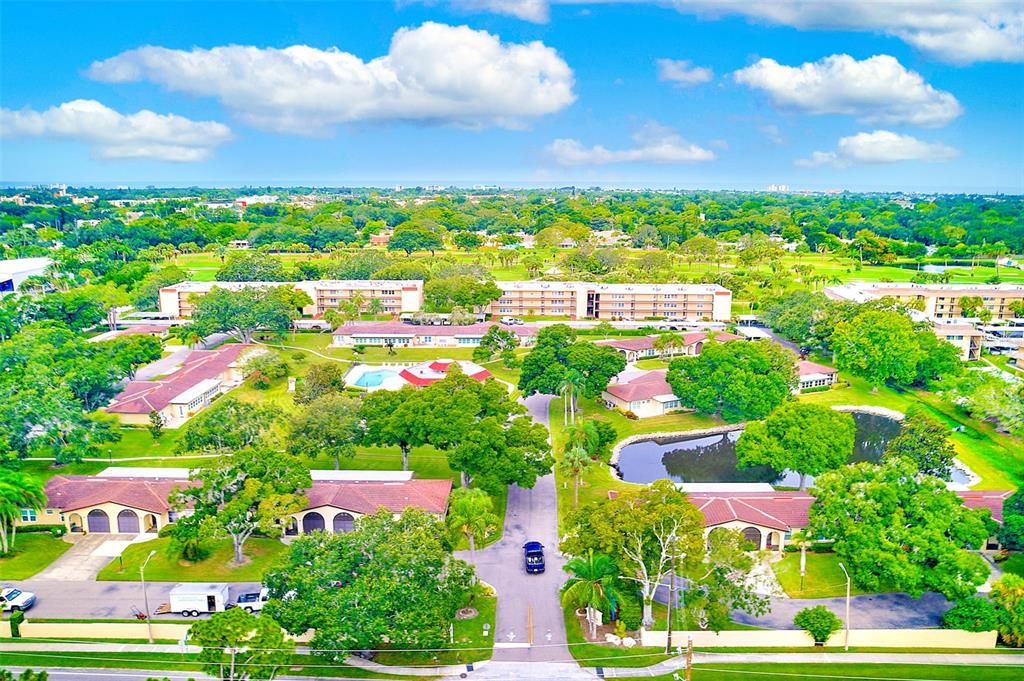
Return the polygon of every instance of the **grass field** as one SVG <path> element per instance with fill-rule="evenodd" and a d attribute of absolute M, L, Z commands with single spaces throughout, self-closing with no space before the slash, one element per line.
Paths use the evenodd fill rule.
<path fill-rule="evenodd" d="M 195 563 L 183 561 L 169 549 L 170 538 L 160 538 L 127 546 L 120 559 L 115 559 L 100 571 L 97 581 L 139 581 L 139 568 L 152 549 L 157 551 L 145 569 L 147 581 L 159 581 L 178 582 L 182 581 L 241 582 L 260 582 L 265 572 L 279 560 L 287 550 L 287 545 L 275 539 L 253 537 L 244 544 L 243 551 L 249 562 L 237 568 L 229 564 L 233 557 L 233 549 L 230 539 L 209 542 L 207 547 L 209 554 L 205 559 Z"/>
<path fill-rule="evenodd" d="M 833 553 L 815 553 L 808 551 L 806 557 L 806 572 L 801 590 L 801 580 L 799 572 L 800 558 L 799 552 L 786 554 L 781 560 L 772 564 L 772 568 L 780 584 L 788 596 L 795 598 L 828 598 L 846 596 L 846 579 L 839 565 L 839 558 Z M 851 588 L 851 595 L 857 595 L 876 592 L 862 590 L 853 584 Z M 877 592 L 886 592 L 892 590 L 884 587 Z"/>
<path fill-rule="evenodd" d="M 575 614 L 573 608 L 564 608 L 564 616 L 569 650 L 580 666 L 587 667 L 644 667 L 659 663 L 673 656 L 667 655 L 660 649 L 635 647 L 630 649 L 604 644 L 588 642 L 580 625 L 580 619 Z"/>
<path fill-rule="evenodd" d="M 1020 667 L 1003 667 L 966 665 L 861 664 L 824 661 L 820 663 L 700 664 L 693 667 L 692 676 L 694 681 L 791 681 L 795 679 L 843 681 L 847 680 L 882 679 L 893 681 L 1009 681 L 1020 679 Z M 673 681 L 673 675 L 650 677 L 654 681 Z"/>
<path fill-rule="evenodd" d="M 493 650 L 497 598 L 493 597 L 477 598 L 471 605 L 478 610 L 477 616 L 471 619 L 453 621 L 453 643 L 446 643 L 445 647 L 453 650 L 430 652 L 403 651 L 399 652 L 386 651 L 377 654 L 373 660 L 382 664 L 397 666 L 412 666 L 461 664 L 489 659 Z M 483 635 L 484 624 L 489 624 L 489 635 Z"/>
<path fill-rule="evenodd" d="M 999 566 L 1004 572 L 1018 575 L 1024 578 L 1024 553 L 1018 553 L 1011 556 Z"/>
<path fill-rule="evenodd" d="M 72 545 L 61 538 L 56 538 L 48 533 L 23 533 L 16 534 L 14 547 L 5 555 L 0 558 L 0 578 L 7 580 L 19 580 L 28 579 L 45 568 L 69 549 Z"/>

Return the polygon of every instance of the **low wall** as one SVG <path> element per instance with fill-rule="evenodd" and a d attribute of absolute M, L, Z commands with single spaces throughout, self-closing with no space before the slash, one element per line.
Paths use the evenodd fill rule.
<path fill-rule="evenodd" d="M 849 631 L 849 643 L 851 647 L 904 648 L 995 649 L 997 632 L 993 631 L 976 633 L 958 630 L 940 629 L 861 629 Z M 761 648 L 784 647 L 809 647 L 813 645 L 811 637 L 803 630 L 750 630 L 746 631 L 724 631 L 717 633 L 710 631 L 683 631 L 673 632 L 672 639 L 673 646 L 686 646 L 688 638 L 692 638 L 694 647 L 710 648 L 719 647 L 754 647 Z M 667 631 L 641 631 L 640 642 L 642 646 L 665 647 L 667 636 Z M 845 643 L 845 631 L 838 631 L 830 638 L 825 647 L 843 647 Z"/>
<path fill-rule="evenodd" d="M 100 639 L 135 639 L 143 641 L 147 640 L 149 635 L 146 623 L 98 622 L 36 622 L 26 621 L 20 625 L 20 633 L 23 638 Z M 154 639 L 179 641 L 187 635 L 192 624 L 164 623 L 153 621 L 152 630 Z M 11 638 L 10 623 L 4 620 L 0 625 L 0 638 Z M 312 638 L 311 633 L 292 638 L 299 642 L 307 642 Z"/>

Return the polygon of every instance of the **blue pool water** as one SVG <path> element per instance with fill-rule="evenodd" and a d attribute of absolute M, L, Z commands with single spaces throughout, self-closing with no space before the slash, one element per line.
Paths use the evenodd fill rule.
<path fill-rule="evenodd" d="M 397 376 L 396 372 L 389 370 L 377 370 L 367 372 L 361 375 L 354 383 L 358 387 L 368 388 L 380 386 L 386 379 Z"/>

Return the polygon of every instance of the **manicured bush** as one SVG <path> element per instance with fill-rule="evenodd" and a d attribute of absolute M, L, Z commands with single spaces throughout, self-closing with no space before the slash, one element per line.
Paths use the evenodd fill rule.
<path fill-rule="evenodd" d="M 943 626 L 948 629 L 956 629 L 974 632 L 990 631 L 996 629 L 998 624 L 998 615 L 994 606 L 988 599 L 977 597 L 973 597 L 959 601 L 943 615 Z"/>
<path fill-rule="evenodd" d="M 799 611 L 794 619 L 794 624 L 804 630 L 811 635 L 816 643 L 825 643 L 832 634 L 842 628 L 842 621 L 833 612 L 823 605 L 819 605 Z"/>
<path fill-rule="evenodd" d="M 618 618 L 628 630 L 634 631 L 639 629 L 642 623 L 643 615 L 643 609 L 641 600 L 636 596 L 627 592 L 622 594 L 618 604 Z"/>
<path fill-rule="evenodd" d="M 33 525 L 19 526 L 17 529 L 17 534 L 36 533 L 49 533 L 59 537 L 66 533 L 66 526 L 59 524 L 37 524 Z"/>

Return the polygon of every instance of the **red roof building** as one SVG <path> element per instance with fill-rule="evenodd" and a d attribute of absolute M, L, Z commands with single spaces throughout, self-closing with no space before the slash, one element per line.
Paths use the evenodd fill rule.
<path fill-rule="evenodd" d="M 131 380 L 106 408 L 107 412 L 118 415 L 122 422 L 140 425 L 149 423 L 149 414 L 155 411 L 161 415 L 165 427 L 176 428 L 207 406 L 218 395 L 240 384 L 244 377 L 243 364 L 246 356 L 254 352 L 257 346 L 242 344 L 226 344 L 212 350 L 197 350 L 189 352 L 180 366 L 164 377 L 152 380 Z"/>
<path fill-rule="evenodd" d="M 435 360 L 428 363 L 405 368 L 398 373 L 400 377 L 414 386 L 423 387 L 444 379 L 453 365 L 458 365 L 464 374 L 478 381 L 483 381 L 493 376 L 490 371 L 472 362 L 447 360 Z"/>
<path fill-rule="evenodd" d="M 597 341 L 596 344 L 612 347 L 622 353 L 628 362 L 634 362 L 641 359 L 663 356 L 695 356 L 699 355 L 705 343 L 709 341 L 709 336 L 716 342 L 725 342 L 735 340 L 745 340 L 740 336 L 725 332 L 692 331 L 680 335 L 674 334 L 665 334 L 682 340 L 679 344 L 667 346 L 661 350 L 656 349 L 655 342 L 661 335 L 653 335 L 638 337 L 626 337 Z"/>
<path fill-rule="evenodd" d="M 838 375 L 838 371 L 834 368 L 804 360 L 797 361 L 798 387 L 793 392 L 797 394 L 802 391 L 809 389 L 825 387 L 834 385 L 837 381 Z"/>
<path fill-rule="evenodd" d="M 348 322 L 333 331 L 333 343 L 334 347 L 374 346 L 415 347 L 475 347 L 492 327 L 496 326 L 517 336 L 522 346 L 531 346 L 535 340 L 538 330 L 536 326 L 522 325 L 512 326 L 488 322 L 457 326 L 447 325 L 418 325 L 399 322 Z"/>
<path fill-rule="evenodd" d="M 666 380 L 667 370 L 661 369 L 629 374 L 619 374 L 628 377 L 608 386 L 601 395 L 607 407 L 625 412 L 630 412 L 640 418 L 659 416 L 680 408 L 679 399 L 673 394 L 672 389 Z"/>

